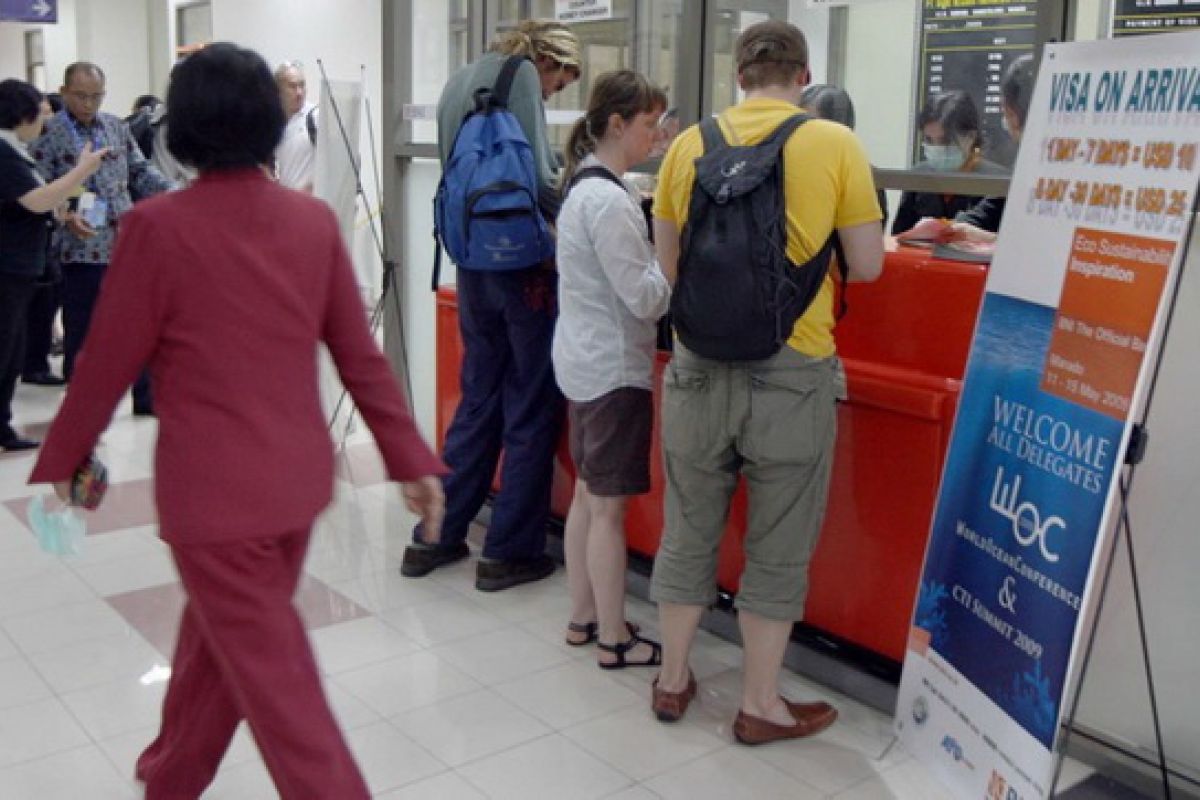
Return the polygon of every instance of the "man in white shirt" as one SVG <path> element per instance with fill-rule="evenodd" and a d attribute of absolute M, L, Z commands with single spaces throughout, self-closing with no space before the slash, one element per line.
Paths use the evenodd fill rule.
<path fill-rule="evenodd" d="M 282 139 L 276 150 L 276 172 L 279 182 L 284 186 L 312 194 L 316 145 L 316 107 L 306 101 L 306 81 L 300 62 L 285 62 L 276 69 L 274 74 L 286 116 L 288 120 Z"/>

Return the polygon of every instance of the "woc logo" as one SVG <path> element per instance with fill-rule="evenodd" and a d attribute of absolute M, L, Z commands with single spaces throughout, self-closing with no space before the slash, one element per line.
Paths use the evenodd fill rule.
<path fill-rule="evenodd" d="M 1021 484 L 1021 475 L 1015 475 L 1011 484 L 1004 483 L 1004 468 L 998 466 L 989 505 L 991 509 L 1010 521 L 1014 538 L 1022 547 L 1030 547 L 1036 544 L 1043 558 L 1052 564 L 1059 560 L 1059 554 L 1050 550 L 1048 539 L 1051 529 L 1066 530 L 1066 521 L 1058 515 L 1050 515 L 1043 519 L 1041 511 L 1032 501 L 1019 502 L 1019 495 Z"/>

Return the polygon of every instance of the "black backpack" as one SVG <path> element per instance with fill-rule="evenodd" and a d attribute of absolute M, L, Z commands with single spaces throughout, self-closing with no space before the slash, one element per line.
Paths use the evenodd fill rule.
<path fill-rule="evenodd" d="M 318 108 L 315 106 L 306 113 L 306 130 L 311 144 L 315 147 L 317 140 L 318 130 L 315 116 Z"/>
<path fill-rule="evenodd" d="M 696 177 L 681 241 L 678 276 L 670 308 L 675 331 L 685 347 L 703 357 L 723 361 L 763 360 L 777 353 L 820 289 L 838 241 L 833 233 L 818 252 L 804 264 L 796 265 L 788 260 L 782 148 L 794 131 L 811 117 L 799 113 L 787 119 L 765 141 L 753 146 L 728 145 L 715 119 L 705 119 L 700 125 L 705 153 L 696 160 Z M 845 259 L 838 259 L 845 284 Z"/>

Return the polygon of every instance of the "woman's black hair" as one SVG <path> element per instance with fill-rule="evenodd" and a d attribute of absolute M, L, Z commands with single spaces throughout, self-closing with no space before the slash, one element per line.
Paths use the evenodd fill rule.
<path fill-rule="evenodd" d="M 804 89 L 798 105 L 810 111 L 819 118 L 837 122 L 851 129 L 855 127 L 855 110 L 851 99 L 846 91 L 838 87 L 826 84 L 811 84 Z"/>
<path fill-rule="evenodd" d="M 167 135 L 167 147 L 177 159 L 202 171 L 256 166 L 269 163 L 281 138 L 286 122 L 277 86 L 266 63 L 257 53 L 230 43 L 215 43 L 191 55 L 173 69 L 167 100 L 170 113 Z"/>
<path fill-rule="evenodd" d="M 12 130 L 20 125 L 35 121 L 41 114 L 42 93 L 30 83 L 16 79 L 8 79 L 0 82 L 0 129 Z"/>
<path fill-rule="evenodd" d="M 983 144 L 980 119 L 977 107 L 968 93 L 960 90 L 954 90 L 930 96 L 917 116 L 917 130 L 922 130 L 928 123 L 937 122 L 941 124 L 946 134 L 948 142 L 956 144 L 961 137 L 971 139 L 971 148 L 982 148 Z"/>
<path fill-rule="evenodd" d="M 1013 61 L 1004 72 L 1000 86 L 1003 103 L 1016 114 L 1019 124 L 1024 128 L 1026 120 L 1036 77 L 1034 60 L 1032 55 L 1025 55 Z"/>

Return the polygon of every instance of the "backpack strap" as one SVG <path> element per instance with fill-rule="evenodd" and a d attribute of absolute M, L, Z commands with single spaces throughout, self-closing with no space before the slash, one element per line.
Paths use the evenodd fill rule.
<path fill-rule="evenodd" d="M 607 168 L 600 166 L 591 166 L 576 171 L 570 180 L 567 186 L 567 194 L 579 183 L 584 180 L 590 178 L 600 178 L 605 179 L 621 187 L 623 191 L 629 191 L 624 183 Z"/>
<path fill-rule="evenodd" d="M 315 117 L 317 107 L 315 106 L 306 113 L 306 129 L 311 144 L 315 146 L 317 138 L 317 125 Z"/>
<path fill-rule="evenodd" d="M 799 127 L 812 118 L 807 113 L 797 113 L 787 118 L 777 127 L 773 133 L 760 143 L 760 146 L 767 145 L 777 145 L 781 148 L 795 131 Z"/>
<path fill-rule="evenodd" d="M 717 119 L 713 117 L 709 117 L 700 122 L 700 130 L 702 138 L 704 153 L 709 153 L 727 145 L 723 132 L 721 130 Z"/>
<path fill-rule="evenodd" d="M 838 293 L 838 308 L 835 314 L 835 320 L 841 320 L 846 314 L 848 310 L 848 304 L 846 298 L 849 286 L 848 271 L 848 264 L 839 234 L 835 230 L 830 237 L 833 252 L 836 258 L 837 271 L 840 281 L 840 285 Z"/>
<path fill-rule="evenodd" d="M 522 63 L 528 59 L 524 56 L 508 56 L 497 78 L 491 94 L 491 101 L 494 106 L 507 108 L 511 87 L 516 74 Z"/>
<path fill-rule="evenodd" d="M 442 242 L 435 224 L 433 234 L 435 255 L 432 273 L 432 291 L 436 293 L 439 287 L 440 279 L 442 255 Z"/>

